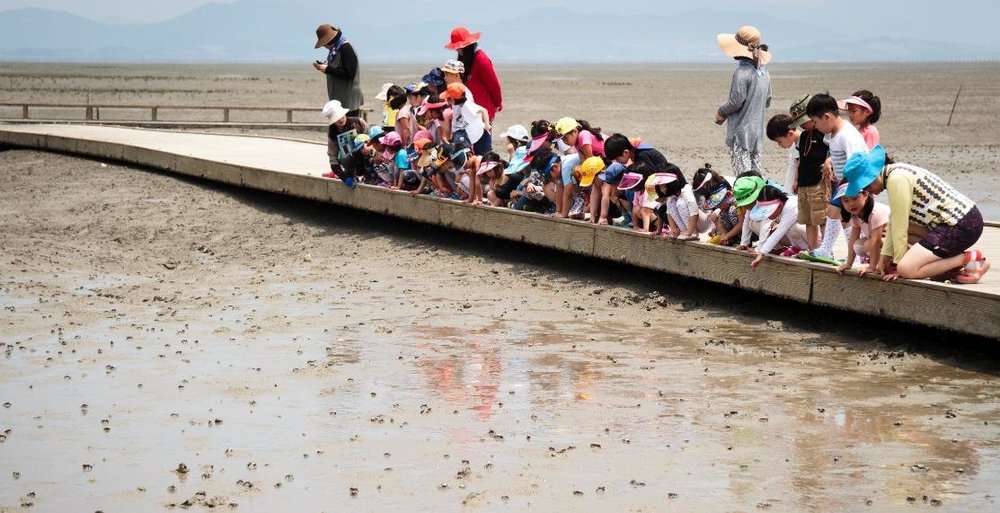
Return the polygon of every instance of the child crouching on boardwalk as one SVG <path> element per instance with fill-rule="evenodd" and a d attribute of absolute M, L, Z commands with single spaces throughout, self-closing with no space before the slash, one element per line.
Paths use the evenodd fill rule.
<path fill-rule="evenodd" d="M 843 182 L 831 202 L 835 206 L 839 206 L 842 211 L 842 219 L 847 222 L 850 229 L 847 260 L 837 268 L 837 273 L 842 273 L 852 268 L 856 258 L 860 258 L 861 264 L 867 264 L 867 269 L 860 271 L 859 275 L 875 272 L 882 246 L 885 228 L 888 221 L 890 210 L 887 205 L 875 202 L 874 196 L 866 190 L 861 190 L 857 196 L 846 196 L 847 183 Z"/>
<path fill-rule="evenodd" d="M 792 247 L 802 248 L 806 244 L 804 231 L 801 226 L 797 224 L 798 214 L 798 199 L 795 195 L 790 196 L 780 189 L 772 185 L 766 185 L 761 190 L 753 207 L 748 214 L 751 221 L 760 222 L 771 222 L 769 228 L 759 234 L 760 240 L 756 248 L 756 256 L 751 263 L 751 268 L 757 268 L 766 255 L 781 249 Z"/>
<path fill-rule="evenodd" d="M 858 196 L 863 188 L 874 194 L 888 191 L 890 210 L 887 233 L 876 270 L 889 282 L 901 277 L 911 279 L 938 277 L 945 279 L 953 278 L 960 283 L 971 284 L 979 282 L 991 266 L 983 252 L 972 248 L 983 232 L 983 218 L 975 203 L 932 172 L 909 164 L 895 163 L 879 145 L 868 152 L 852 155 L 845 165 L 844 173 L 848 183 L 845 196 Z M 919 241 L 908 247 L 908 240 L 911 236 Z M 896 262 L 896 271 L 891 270 L 892 262 Z"/>
<path fill-rule="evenodd" d="M 706 163 L 704 167 L 698 170 L 693 177 L 694 191 L 700 209 L 708 215 L 709 220 L 714 227 L 710 233 L 709 243 L 729 246 L 737 243 L 742 232 L 742 225 L 743 221 L 739 218 L 731 184 L 727 178 L 712 171 L 711 165 Z"/>
<path fill-rule="evenodd" d="M 694 195 L 692 186 L 688 184 L 681 171 L 676 165 L 668 164 L 663 171 L 677 178 L 667 184 L 664 191 L 665 199 L 664 203 L 669 230 L 665 237 L 680 240 L 698 240 L 700 234 L 708 231 L 713 226 L 706 213 L 702 212 Z"/>

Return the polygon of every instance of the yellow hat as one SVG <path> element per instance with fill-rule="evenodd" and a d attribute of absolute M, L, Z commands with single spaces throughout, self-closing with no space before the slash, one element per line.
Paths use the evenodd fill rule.
<path fill-rule="evenodd" d="M 598 174 L 605 169 L 605 164 L 603 159 L 598 156 L 593 156 L 586 159 L 578 168 L 580 175 L 579 185 L 582 187 L 586 187 L 591 185 Z"/>
<path fill-rule="evenodd" d="M 569 117 L 564 117 L 557 121 L 555 125 L 555 129 L 557 133 L 561 136 L 563 136 L 575 129 L 578 128 L 579 124 L 577 120 L 573 118 Z"/>

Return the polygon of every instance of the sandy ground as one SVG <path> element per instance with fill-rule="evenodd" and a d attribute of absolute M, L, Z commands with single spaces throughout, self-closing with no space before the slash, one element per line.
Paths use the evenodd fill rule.
<path fill-rule="evenodd" d="M 17 150 L 0 153 L 0 511 L 155 511 L 230 506 L 239 511 L 829 511 L 994 510 L 1000 482 L 1000 364 L 993 344 L 979 346 L 947 334 L 871 322 L 604 262 L 596 262 L 306 202 L 69 157 Z"/>

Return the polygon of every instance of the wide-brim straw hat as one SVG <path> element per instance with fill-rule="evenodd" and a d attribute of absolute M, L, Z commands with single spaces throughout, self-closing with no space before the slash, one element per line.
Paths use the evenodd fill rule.
<path fill-rule="evenodd" d="M 322 24 L 316 28 L 317 41 L 315 47 L 317 49 L 331 43 L 340 33 L 339 29 L 329 24 Z"/>
<path fill-rule="evenodd" d="M 717 39 L 718 43 L 724 54 L 730 57 L 744 57 L 753 59 L 753 53 L 749 45 L 762 45 L 761 36 L 760 32 L 756 27 L 750 26 L 743 26 L 734 34 L 718 34 Z M 769 63 L 772 57 L 770 52 L 762 46 L 759 52 L 760 58 L 759 62 L 761 66 Z"/>

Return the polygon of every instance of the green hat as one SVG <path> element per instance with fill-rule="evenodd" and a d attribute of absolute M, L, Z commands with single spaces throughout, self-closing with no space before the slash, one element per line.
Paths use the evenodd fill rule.
<path fill-rule="evenodd" d="M 737 207 L 744 207 L 756 201 L 758 196 L 766 184 L 763 178 L 755 176 L 745 176 L 736 180 L 733 191 Z"/>
<path fill-rule="evenodd" d="M 792 128 L 798 128 L 808 121 L 807 106 L 812 96 L 808 94 L 803 97 L 791 105 L 789 112 L 790 115 L 793 119 Z"/>

